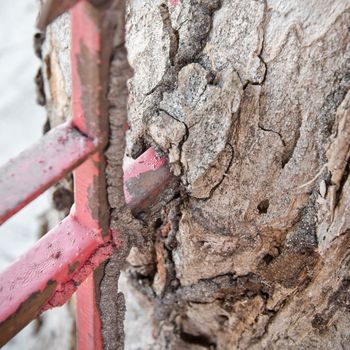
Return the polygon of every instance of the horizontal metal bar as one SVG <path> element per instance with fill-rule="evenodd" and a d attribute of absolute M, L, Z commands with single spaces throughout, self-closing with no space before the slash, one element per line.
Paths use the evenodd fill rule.
<path fill-rule="evenodd" d="M 116 241 L 105 241 L 99 231 L 89 229 L 80 223 L 75 215 L 74 206 L 69 216 L 42 238 L 24 255 L 0 274 L 0 347 L 10 339 L 27 324 L 42 312 L 50 308 L 64 304 L 75 291 L 80 283 L 111 254 Z M 160 157 L 154 149 L 150 149 L 126 168 L 124 172 L 124 188 L 127 202 L 138 212 L 137 204 L 144 208 L 146 202 L 149 206 L 157 201 L 160 191 L 155 188 L 163 189 L 172 177 L 165 158 Z M 146 178 L 149 188 L 144 184 Z"/>
<path fill-rule="evenodd" d="M 71 296 L 82 281 L 103 261 L 112 253 L 112 246 L 104 243 L 99 235 L 78 223 L 72 215 L 64 220 L 35 244 L 33 248 L 3 272 L 0 275 L 0 347 L 4 344 L 28 323 L 46 309 L 64 304 Z"/>
<path fill-rule="evenodd" d="M 124 171 L 124 192 L 126 201 L 134 214 L 135 215 L 148 208 L 165 189 L 174 177 L 174 175 L 170 172 L 166 157 L 162 157 L 152 148 L 150 148 L 137 159 L 130 164 Z"/>
<path fill-rule="evenodd" d="M 90 155 L 96 151 L 97 146 L 94 142 L 67 123 L 52 130 L 45 135 L 35 144 L 21 153 L 15 158 L 8 162 L 0 168 L 0 193 L 1 197 L 0 206 L 0 225 L 43 192 L 79 165 Z"/>

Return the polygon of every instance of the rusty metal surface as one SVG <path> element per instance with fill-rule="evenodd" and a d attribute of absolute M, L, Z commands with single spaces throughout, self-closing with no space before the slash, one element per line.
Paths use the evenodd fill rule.
<path fill-rule="evenodd" d="M 70 124 L 65 124 L 54 129 L 48 133 L 38 142 L 1 167 L 0 168 L 0 193 L 1 197 L 0 206 L 0 225 L 69 172 L 81 163 L 96 150 L 96 145 L 92 140 L 82 134 L 77 129 L 72 128 Z"/>
<path fill-rule="evenodd" d="M 99 284 L 101 280 L 101 265 L 122 243 L 118 238 L 118 232 L 112 232 L 109 228 L 109 208 L 107 204 L 104 149 L 108 142 L 107 104 L 106 100 L 108 80 L 107 76 L 112 43 L 113 23 L 105 17 L 109 1 L 90 1 L 99 7 L 92 6 L 88 1 L 81 0 L 71 11 L 72 27 L 72 99 L 73 117 L 71 122 L 47 134 L 37 145 L 21 154 L 16 160 L 0 169 L 0 190 L 5 199 L 0 205 L 0 219 L 4 220 L 22 207 L 71 170 L 81 164 L 74 172 L 75 202 L 69 217 L 43 237 L 34 247 L 0 275 L 0 346 L 7 341 L 30 321 L 47 309 L 64 304 L 76 290 L 81 282 L 85 281 L 78 290 L 77 309 L 78 350 L 103 349 L 99 303 Z M 124 188 L 126 200 L 131 207 L 134 213 L 138 213 L 154 202 L 173 178 L 166 163 L 166 159 L 158 156 L 154 149 L 149 149 L 124 172 Z M 60 4 L 55 1 L 47 1 L 51 8 L 47 8 L 46 21 L 51 21 L 56 15 L 78 2 L 67 0 Z M 52 15 L 52 5 L 57 7 Z"/>
<path fill-rule="evenodd" d="M 112 253 L 112 245 L 106 245 L 98 234 L 82 225 L 75 219 L 74 215 L 70 215 L 35 244 L 31 250 L 0 274 L 0 346 L 6 342 L 30 321 L 46 309 L 64 304 L 71 296 L 81 282 L 103 261 Z"/>
<path fill-rule="evenodd" d="M 99 233 L 78 223 L 74 206 L 71 215 L 43 237 L 31 250 L 0 274 L 0 347 L 29 322 L 45 310 L 65 303 L 83 280 L 89 275 L 89 279 L 80 286 L 78 294 L 78 300 L 86 302 L 76 309 L 80 327 L 78 334 L 78 338 L 81 349 L 96 349 L 100 340 L 91 336 L 99 332 L 99 317 L 91 317 L 97 313 L 94 283 L 94 276 L 90 273 L 98 267 L 112 252 L 115 239 L 106 241 Z M 150 205 L 158 199 L 154 186 L 146 187 L 142 184 L 144 180 L 144 174 L 153 174 L 155 179 L 151 182 L 162 188 L 171 175 L 166 165 L 166 159 L 158 156 L 151 148 L 125 170 L 125 184 L 131 181 L 134 185 L 129 188 L 126 196 L 128 203 L 143 203 L 145 197 Z"/>
<path fill-rule="evenodd" d="M 174 177 L 171 173 L 165 157 L 161 157 L 152 147 L 145 152 L 127 168 L 124 170 L 124 192 L 126 200 L 135 216 L 150 206 L 164 190 Z"/>
<path fill-rule="evenodd" d="M 106 16 L 108 8 L 98 9 L 93 6 L 87 1 L 81 1 L 71 9 L 71 55 L 72 77 L 72 122 L 81 132 L 99 141 L 99 151 L 90 158 L 74 172 L 74 181 L 76 217 L 82 224 L 89 227 L 99 234 L 102 240 L 110 242 L 110 247 L 114 243 L 109 228 L 109 207 L 107 202 L 104 148 L 108 142 L 108 107 L 106 98 L 107 94 L 110 56 L 113 43 L 113 36 L 114 27 L 111 22 L 111 18 Z M 99 308 L 98 289 L 102 276 L 95 271 L 87 282 L 81 286 L 77 296 L 77 311 L 76 315 L 77 329 L 77 346 L 79 350 L 98 350 L 103 348 L 102 325 Z M 89 310 L 88 314 L 84 310 Z"/>

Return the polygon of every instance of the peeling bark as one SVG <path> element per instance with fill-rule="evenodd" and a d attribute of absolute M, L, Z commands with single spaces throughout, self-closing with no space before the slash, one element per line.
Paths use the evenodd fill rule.
<path fill-rule="evenodd" d="M 159 1 L 145 2 L 130 0 L 127 27 L 127 43 L 134 76 L 130 82 L 128 154 L 135 157 L 148 145 L 155 145 L 167 153 L 174 173 L 180 177 L 179 195 L 164 207 L 153 235 L 154 246 L 146 256 L 135 251 L 129 267 L 131 280 L 134 285 L 143 284 L 141 291 L 154 303 L 155 348 L 163 349 L 338 348 L 346 347 L 349 340 L 348 248 L 349 232 L 348 211 L 349 183 L 349 107 L 350 39 L 347 24 L 350 18 L 350 7 L 346 1 L 281 2 L 277 0 L 255 1 Z"/>
<path fill-rule="evenodd" d="M 154 323 L 154 349 L 283 349 L 287 348 L 344 349 L 350 341 L 349 292 L 350 187 L 349 176 L 350 37 L 349 33 L 350 7 L 347 0 L 300 1 L 260 0 L 158 0 L 150 1 L 128 0 L 126 25 L 128 57 L 135 75 L 129 80 L 127 155 L 135 158 L 151 145 L 168 156 L 172 171 L 179 179 L 179 183 L 173 183 L 168 195 L 155 209 L 141 215 L 143 226 L 129 215 L 121 199 L 123 144 L 119 142 L 126 115 L 125 82 L 131 73 L 126 61 L 126 53 L 121 47 L 120 35 L 116 36 L 110 79 L 110 144 L 106 154 L 108 161 L 107 174 L 112 227 L 131 237 L 127 268 L 130 284 L 152 304 Z M 50 125 L 55 126 L 70 114 L 69 31 L 67 18 L 63 15 L 49 28 L 42 52 L 44 66 L 37 79 L 40 102 L 47 104 Z M 101 286 L 105 299 L 107 336 L 107 348 L 114 348 L 122 327 L 116 314 L 106 309 L 123 311 L 123 300 L 117 289 L 118 271 L 123 259 L 114 256 L 105 267 L 105 279 Z M 68 202 L 65 190 L 71 190 L 69 182 L 55 196 L 65 209 Z"/>

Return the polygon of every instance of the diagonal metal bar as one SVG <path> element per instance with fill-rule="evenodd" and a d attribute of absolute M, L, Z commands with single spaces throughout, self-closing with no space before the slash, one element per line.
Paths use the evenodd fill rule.
<path fill-rule="evenodd" d="M 0 167 L 0 192 L 1 196 L 0 207 L 0 225 L 60 179 L 79 165 L 97 150 L 97 145 L 89 138 L 85 136 L 75 128 L 68 123 L 52 130 L 31 147 L 20 153 L 17 157 Z"/>
<path fill-rule="evenodd" d="M 37 242 L 34 247 L 6 270 L 0 274 L 0 346 L 4 345 L 11 338 L 28 323 L 36 317 L 43 311 L 51 307 L 62 305 L 73 293 L 81 282 L 103 261 L 112 253 L 112 246 L 104 244 L 99 235 L 78 223 L 73 216 L 69 216 Z"/>
<path fill-rule="evenodd" d="M 83 288 L 79 288 L 80 302 L 85 301 L 84 306 L 77 309 L 80 324 L 88 324 L 91 330 L 84 328 L 80 330 L 80 344 L 85 350 L 91 342 L 89 335 L 99 333 L 99 324 L 92 315 L 97 314 L 94 291 L 94 276 L 90 273 L 111 255 L 115 242 L 104 240 L 99 232 L 94 231 L 78 222 L 74 208 L 71 215 L 54 228 L 40 240 L 24 255 L 0 274 L 0 347 L 4 344 L 27 324 L 45 310 L 65 303 L 77 289 L 79 284 L 87 278 Z M 158 200 L 159 191 L 155 188 L 164 188 L 173 177 L 170 172 L 165 158 L 159 157 L 153 149 L 149 149 L 125 170 L 125 191 L 128 204 L 135 204 L 134 209 L 138 211 L 136 203 L 144 207 L 144 198 L 147 197 L 147 202 L 150 206 Z M 147 188 L 144 182 L 145 177 L 153 177 Z M 134 184 L 127 189 L 128 182 Z M 88 330 L 85 337 L 83 330 Z"/>
<path fill-rule="evenodd" d="M 57 128 L 45 136 L 36 145 L 22 153 L 17 158 L 0 169 L 0 190 L 5 197 L 4 206 L 0 208 L 0 220 L 4 221 L 67 173 L 81 164 L 74 172 L 75 204 L 70 216 L 48 233 L 27 253 L 0 275 L 0 347 L 31 320 L 47 309 L 65 303 L 82 281 L 87 280 L 78 290 L 77 309 L 78 349 L 103 349 L 100 314 L 98 299 L 98 287 L 101 276 L 97 273 L 91 273 L 119 247 L 118 234 L 109 230 L 109 211 L 106 195 L 105 164 L 103 149 L 108 141 L 107 103 L 106 98 L 108 83 L 108 64 L 111 52 L 115 24 L 107 13 L 110 2 L 102 0 L 81 0 L 72 10 L 72 74 L 73 92 L 72 96 L 73 116 L 71 123 Z M 134 213 L 138 213 L 154 202 L 172 179 L 166 160 L 158 156 L 154 150 L 150 149 L 125 171 L 125 196 Z M 63 0 L 60 5 L 57 1 L 47 1 L 47 20 L 51 21 L 57 15 L 79 1 Z"/>

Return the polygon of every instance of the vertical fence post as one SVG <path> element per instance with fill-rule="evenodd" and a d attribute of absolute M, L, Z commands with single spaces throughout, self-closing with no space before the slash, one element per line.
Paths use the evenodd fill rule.
<path fill-rule="evenodd" d="M 99 287 L 103 274 L 105 261 L 119 245 L 113 239 L 109 226 L 110 211 L 107 200 L 104 150 L 108 142 L 108 124 L 107 101 L 108 77 L 115 22 L 107 7 L 114 1 L 86 0 L 69 0 L 61 3 L 50 0 L 48 7 L 57 5 L 59 11 L 44 15 L 41 26 L 45 27 L 49 22 L 70 5 L 78 4 L 71 10 L 72 45 L 71 50 L 72 74 L 72 120 L 48 133 L 36 144 L 0 169 L 0 188 L 6 195 L 0 208 L 0 222 L 4 222 L 12 215 L 61 178 L 74 169 L 75 202 L 69 216 L 42 238 L 25 254 L 0 274 L 0 347 L 4 344 L 27 324 L 47 309 L 64 304 L 82 283 L 77 292 L 77 338 L 79 350 L 103 350 L 102 327 L 99 305 Z M 132 164 L 124 175 L 124 189 L 127 203 L 134 213 L 144 210 L 156 200 L 163 190 L 175 179 L 170 172 L 165 158 L 158 156 L 154 149 L 149 149 Z M 37 168 L 28 175 L 27 171 L 34 163 Z"/>
<path fill-rule="evenodd" d="M 108 142 L 107 98 L 109 59 L 113 41 L 112 36 L 113 30 L 105 15 L 108 9 L 95 7 L 86 1 L 81 1 L 71 10 L 72 38 L 71 58 L 72 64 L 72 95 L 73 123 L 81 132 L 98 141 L 100 150 L 74 172 L 75 204 L 74 215 L 78 221 L 94 230 L 106 241 L 110 239 L 109 224 L 109 211 L 106 190 L 104 148 Z M 98 296 L 98 288 L 100 280 L 99 267 L 79 288 L 77 294 L 77 338 L 79 350 L 98 350 L 103 348 L 103 344 L 101 332 L 101 323 Z"/>

